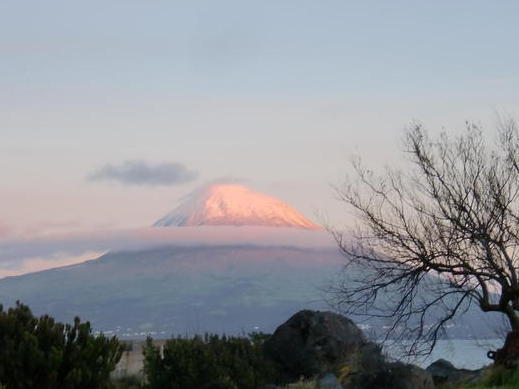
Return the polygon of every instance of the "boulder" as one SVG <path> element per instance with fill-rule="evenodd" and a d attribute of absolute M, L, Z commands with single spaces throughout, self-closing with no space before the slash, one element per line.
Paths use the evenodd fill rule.
<path fill-rule="evenodd" d="M 363 371 L 353 376 L 347 387 L 353 389 L 434 389 L 434 383 L 430 373 L 423 369 L 414 365 L 396 362 L 386 363 L 379 369 L 372 371 Z"/>
<path fill-rule="evenodd" d="M 297 313 L 282 325 L 278 327 L 271 337 L 265 342 L 265 350 L 268 355 L 282 366 L 288 377 L 297 380 L 302 376 L 308 378 L 336 371 L 339 366 L 346 362 L 362 348 L 370 344 L 366 339 L 361 330 L 349 319 L 336 313 L 305 310 Z"/>
<path fill-rule="evenodd" d="M 482 370 L 457 369 L 451 362 L 443 359 L 439 359 L 431 364 L 426 369 L 431 375 L 436 385 L 447 385 L 463 383 L 472 383 L 478 381 L 482 375 Z"/>
<path fill-rule="evenodd" d="M 333 372 L 340 372 L 344 387 L 350 389 L 434 389 L 433 379 L 429 372 L 416 366 L 397 362 L 387 362 L 382 354 L 379 346 L 367 340 L 360 329 L 349 319 L 336 313 L 305 310 L 297 313 L 286 322 L 277 328 L 273 335 L 265 342 L 265 351 L 270 358 L 279 363 L 288 380 L 296 381 L 302 377 L 308 378 L 323 377 L 317 381 L 319 389 L 342 389 L 343 387 Z"/>

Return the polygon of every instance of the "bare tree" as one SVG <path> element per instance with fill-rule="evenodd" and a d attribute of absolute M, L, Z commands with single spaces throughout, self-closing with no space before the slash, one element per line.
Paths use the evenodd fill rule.
<path fill-rule="evenodd" d="M 519 255 L 519 144 L 518 130 L 513 119 L 499 124 L 495 142 L 487 142 L 479 127 L 468 123 L 464 132 L 455 138 L 444 133 L 432 139 L 421 125 L 414 125 L 405 132 L 404 149 L 409 157 L 410 170 L 386 169 L 382 175 L 376 175 L 356 160 L 352 163 L 357 177 L 337 189 L 340 199 L 352 207 L 359 218 L 356 227 L 349 233 L 334 232 L 339 247 L 353 265 L 358 264 L 363 268 L 363 276 L 353 281 L 347 279 L 335 289 L 337 301 L 344 312 L 387 318 L 391 322 L 386 336 L 413 339 L 406 351 L 411 355 L 429 354 L 451 320 L 475 303 L 483 312 L 497 312 L 506 316 L 512 330 L 498 356 L 502 360 L 511 358 L 512 349 L 519 339 L 519 284 L 518 277 Z"/>

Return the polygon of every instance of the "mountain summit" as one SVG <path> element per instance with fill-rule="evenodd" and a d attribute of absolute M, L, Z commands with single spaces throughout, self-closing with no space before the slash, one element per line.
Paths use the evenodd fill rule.
<path fill-rule="evenodd" d="M 196 191 L 174 210 L 156 222 L 154 226 L 158 227 L 173 226 L 227 225 L 241 226 L 245 225 L 283 227 L 294 227 L 306 229 L 321 229 L 321 227 L 311 221 L 283 202 L 275 198 L 252 190 L 242 185 L 236 184 L 213 184 Z"/>

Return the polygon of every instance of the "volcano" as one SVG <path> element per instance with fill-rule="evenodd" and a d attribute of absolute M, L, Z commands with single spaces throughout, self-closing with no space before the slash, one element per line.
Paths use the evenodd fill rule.
<path fill-rule="evenodd" d="M 256 192 L 242 185 L 236 184 L 214 184 L 205 187 L 195 192 L 186 198 L 184 202 L 171 212 L 156 222 L 154 226 L 159 227 L 180 226 L 217 225 L 250 226 L 290 227 L 317 230 L 322 228 L 314 223 L 280 200 L 262 193 Z"/>
<path fill-rule="evenodd" d="M 155 223 L 156 228 L 152 227 L 126 235 L 125 246 L 112 241 L 112 250 L 98 258 L 78 264 L 12 277 L 0 279 L 0 303 L 10 307 L 18 300 L 29 305 L 36 314 L 49 314 L 59 320 L 69 322 L 76 316 L 91 322 L 94 328 L 125 338 L 143 337 L 150 333 L 154 338 L 210 332 L 240 334 L 256 331 L 272 332 L 276 326 L 301 309 L 328 309 L 326 291 L 332 285 L 361 277 L 365 269 L 349 265 L 346 272 L 341 272 L 347 260 L 338 249 L 332 238 L 316 224 L 279 200 L 237 184 L 218 184 L 202 188 L 186 198 L 176 209 Z M 473 333 L 463 324 L 451 332 L 453 336 Z M 375 332 L 385 325 L 383 318 L 368 322 Z M 473 316 L 464 323 L 481 323 L 480 316 Z"/>
<path fill-rule="evenodd" d="M 133 337 L 147 332 L 166 335 L 211 332 L 238 334 L 259 328 L 264 331 L 271 331 L 281 322 L 300 309 L 327 307 L 320 291 L 341 268 L 343 258 L 325 231 L 319 226 L 279 199 L 257 192 L 238 184 L 213 184 L 201 188 L 184 198 L 177 208 L 159 220 L 151 228 L 132 234 L 128 245 L 109 252 L 98 258 L 78 264 L 14 277 L 0 279 L 0 301 L 8 306 L 19 300 L 27 304 L 38 314 L 47 313 L 62 321 L 71 321 L 76 315 L 90 321 L 96 329 L 114 331 L 121 337 Z"/>

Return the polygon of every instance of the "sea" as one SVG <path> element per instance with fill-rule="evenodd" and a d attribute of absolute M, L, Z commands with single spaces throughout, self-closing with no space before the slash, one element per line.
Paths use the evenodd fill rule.
<path fill-rule="evenodd" d="M 446 340 L 439 340 L 434 350 L 427 358 L 409 359 L 405 358 L 397 351 L 389 345 L 383 349 L 385 352 L 396 359 L 409 362 L 425 368 L 438 359 L 444 359 L 450 361 L 456 368 L 474 369 L 478 369 L 492 363 L 492 360 L 487 357 L 487 352 L 491 350 L 495 350 L 503 346 L 504 339 L 488 339 L 478 340 L 456 339 L 450 339 Z"/>

